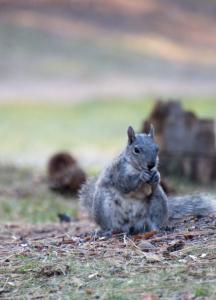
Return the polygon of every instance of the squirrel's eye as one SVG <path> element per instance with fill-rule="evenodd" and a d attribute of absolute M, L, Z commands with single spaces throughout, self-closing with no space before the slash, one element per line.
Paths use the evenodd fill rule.
<path fill-rule="evenodd" d="M 135 154 L 139 154 L 140 152 L 139 148 L 135 146 L 134 148 L 134 152 Z"/>

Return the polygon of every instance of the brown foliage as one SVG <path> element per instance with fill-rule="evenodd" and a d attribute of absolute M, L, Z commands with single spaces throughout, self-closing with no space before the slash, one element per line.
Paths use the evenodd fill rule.
<path fill-rule="evenodd" d="M 214 122 L 213 119 L 208 119 L 198 118 L 193 112 L 184 110 L 180 101 L 175 101 L 171 100 L 167 101 L 158 100 L 155 105 L 148 119 L 143 122 L 141 131 L 147 133 L 151 122 L 154 125 L 156 133 L 156 140 L 160 147 L 160 170 L 163 175 L 169 175 L 178 174 L 198 182 L 205 184 L 215 181 L 216 177 L 215 171 L 216 167 L 216 147 Z M 166 183 L 163 188 L 166 190 Z"/>
<path fill-rule="evenodd" d="M 84 171 L 80 168 L 77 162 L 69 153 L 65 152 L 61 152 L 56 154 L 51 157 L 48 163 L 47 172 L 48 173 L 49 185 L 52 190 L 59 192 L 63 194 L 76 194 L 81 186 L 86 180 L 86 175 Z"/>

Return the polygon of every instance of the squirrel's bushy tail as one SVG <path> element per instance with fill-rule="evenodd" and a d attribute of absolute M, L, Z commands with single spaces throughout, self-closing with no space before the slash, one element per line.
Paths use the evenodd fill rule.
<path fill-rule="evenodd" d="M 188 215 L 201 216 L 210 215 L 208 214 L 215 213 L 216 211 L 216 197 L 206 194 L 196 194 L 194 195 L 190 195 L 173 197 L 169 197 L 168 208 L 169 206 L 169 217 L 172 219 L 182 218 Z"/>
<path fill-rule="evenodd" d="M 90 213 L 92 211 L 93 203 L 93 199 L 95 188 L 95 183 L 97 179 L 98 178 L 93 177 L 93 178 L 88 179 L 86 183 L 82 186 L 79 192 L 79 198 L 81 202 L 81 205 L 87 208 Z"/>

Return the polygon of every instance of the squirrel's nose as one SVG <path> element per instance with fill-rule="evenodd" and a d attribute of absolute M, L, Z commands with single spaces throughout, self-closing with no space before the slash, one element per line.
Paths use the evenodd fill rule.
<path fill-rule="evenodd" d="M 147 166 L 150 172 L 151 169 L 152 170 L 155 166 L 155 162 L 150 162 Z"/>

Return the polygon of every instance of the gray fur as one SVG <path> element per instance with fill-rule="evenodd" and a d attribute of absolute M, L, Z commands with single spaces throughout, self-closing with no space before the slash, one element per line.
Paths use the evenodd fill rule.
<path fill-rule="evenodd" d="M 160 229 L 162 226 L 166 225 L 168 218 L 168 213 L 171 218 L 176 218 L 191 214 L 203 215 L 216 210 L 216 201 L 197 196 L 177 197 L 168 201 L 167 197 L 160 185 L 160 175 L 157 169 L 158 157 L 158 147 L 154 140 L 154 130 L 152 126 L 149 134 L 135 134 L 133 128 L 129 126 L 128 131 L 128 144 L 126 148 L 97 178 L 91 179 L 83 186 L 80 192 L 80 198 L 81 202 L 88 210 L 98 225 L 104 230 L 115 230 L 131 234 Z"/>
<path fill-rule="evenodd" d="M 202 193 L 204 194 L 198 194 L 182 196 L 174 197 L 170 197 L 169 202 L 169 217 L 174 219 L 181 218 L 188 215 L 203 216 L 216 212 L 216 198 L 211 195 L 206 194 Z"/>
<path fill-rule="evenodd" d="M 140 175 L 140 172 L 132 168 L 122 154 L 97 178 L 93 185 L 89 184 L 85 185 L 81 191 L 80 196 L 82 202 L 88 209 L 96 222 L 103 230 L 113 230 L 122 231 L 128 233 L 135 233 L 159 229 L 159 227 L 166 223 L 167 213 L 166 197 L 158 183 L 152 182 L 152 187 L 154 190 L 150 196 L 144 194 L 145 183 Z"/>
<path fill-rule="evenodd" d="M 81 204 L 87 208 L 90 213 L 93 207 L 92 206 L 93 197 L 94 199 L 95 184 L 97 180 L 97 177 L 93 177 L 89 179 L 88 179 L 86 183 L 82 185 L 82 187 L 79 192 L 79 197 L 81 201 Z"/>

